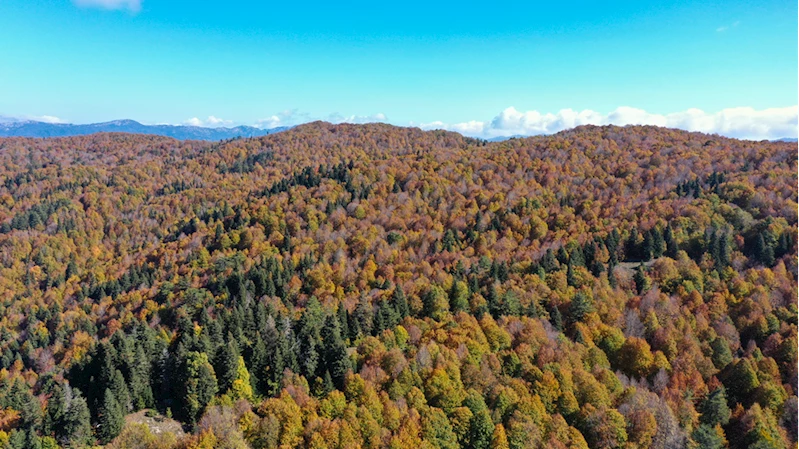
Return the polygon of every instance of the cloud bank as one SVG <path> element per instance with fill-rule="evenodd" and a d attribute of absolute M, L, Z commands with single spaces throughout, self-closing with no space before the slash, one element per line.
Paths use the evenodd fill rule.
<path fill-rule="evenodd" d="M 316 120 L 324 120 L 333 123 L 359 123 L 357 124 L 380 122 L 387 122 L 388 120 L 385 114 L 381 113 L 370 115 L 353 115 L 345 116 L 338 113 L 334 113 L 322 118 L 317 118 L 307 113 L 301 112 L 294 109 L 281 112 L 266 118 L 257 120 L 255 126 L 264 129 L 274 128 L 284 126 L 291 126 Z"/>
<path fill-rule="evenodd" d="M 420 124 L 421 129 L 444 129 L 475 137 L 490 138 L 505 136 L 550 134 L 581 125 L 652 125 L 715 134 L 744 139 L 775 139 L 785 137 L 797 137 L 799 116 L 797 106 L 758 110 L 748 107 L 727 108 L 713 114 L 694 108 L 679 112 L 664 115 L 651 113 L 641 109 L 624 106 L 605 115 L 591 110 L 575 111 L 571 109 L 564 109 L 556 113 L 541 113 L 537 111 L 520 111 L 513 107 L 507 108 L 490 121 L 472 121 L 457 123 L 447 123 L 439 121 Z"/>
<path fill-rule="evenodd" d="M 80 7 L 91 7 L 109 10 L 127 10 L 134 13 L 140 12 L 141 7 L 141 0 L 73 0 L 74 4 Z"/>
<path fill-rule="evenodd" d="M 205 120 L 200 119 L 196 117 L 191 118 L 184 121 L 183 124 L 191 126 L 204 127 L 209 127 L 213 128 L 218 127 L 228 126 L 233 124 L 232 120 L 227 120 L 216 117 L 212 115 Z"/>
<path fill-rule="evenodd" d="M 14 116 L 4 115 L 0 114 L 0 123 L 12 123 L 28 121 L 32 121 L 48 123 L 52 124 L 65 123 L 65 121 L 58 117 L 50 115 L 32 116 L 27 115 L 21 116 Z"/>

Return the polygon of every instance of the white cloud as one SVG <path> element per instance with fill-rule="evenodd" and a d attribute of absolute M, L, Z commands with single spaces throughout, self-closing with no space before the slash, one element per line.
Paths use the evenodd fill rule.
<path fill-rule="evenodd" d="M 200 119 L 195 117 L 188 119 L 183 122 L 185 125 L 201 127 L 219 127 L 231 125 L 233 122 L 230 120 L 221 119 L 214 116 L 210 116 L 205 120 Z"/>
<path fill-rule="evenodd" d="M 321 119 L 308 113 L 298 111 L 297 108 L 280 112 L 269 117 L 257 120 L 255 126 L 261 128 L 266 129 L 284 126 L 293 126 L 301 123 L 305 123 Z M 332 123 L 356 123 L 358 124 L 380 122 L 387 122 L 388 120 L 385 114 L 381 113 L 370 115 L 351 115 L 347 116 L 337 113 L 333 113 L 322 119 Z"/>
<path fill-rule="evenodd" d="M 387 117 L 383 113 L 379 113 L 371 115 L 362 116 L 356 115 L 344 116 L 337 113 L 333 113 L 326 119 L 332 123 L 350 123 L 359 124 L 381 122 L 387 122 Z"/>
<path fill-rule="evenodd" d="M 219 125 L 219 126 L 232 124 L 232 120 L 226 120 L 213 116 L 209 116 L 206 122 L 210 125 Z"/>
<path fill-rule="evenodd" d="M 141 0 L 73 0 L 74 4 L 81 7 L 92 7 L 110 10 L 127 10 L 134 13 L 140 12 L 141 6 Z"/>
<path fill-rule="evenodd" d="M 64 123 L 66 122 L 58 117 L 46 115 L 42 115 L 44 116 L 33 117 L 30 119 L 37 121 L 49 123 Z"/>
<path fill-rule="evenodd" d="M 292 126 L 314 120 L 308 113 L 300 112 L 296 109 L 288 109 L 266 118 L 258 119 L 256 122 L 255 126 L 259 128 L 266 129 L 274 128 L 284 126 Z"/>
<path fill-rule="evenodd" d="M 49 115 L 35 116 L 26 115 L 18 116 L 12 116 L 0 115 L 0 123 L 11 123 L 27 121 L 33 121 L 49 123 L 65 123 L 65 121 L 58 117 Z"/>
<path fill-rule="evenodd" d="M 758 110 L 748 107 L 727 108 L 715 113 L 708 113 L 696 108 L 664 115 L 651 113 L 641 109 L 623 106 L 605 114 L 590 110 L 576 111 L 569 109 L 564 109 L 556 113 L 541 113 L 537 111 L 519 111 L 513 107 L 506 108 L 490 121 L 472 121 L 450 124 L 439 121 L 421 124 L 422 129 L 447 129 L 471 136 L 489 138 L 504 136 L 549 134 L 582 125 L 650 125 L 719 134 L 731 137 L 751 139 L 774 139 L 784 137 L 796 137 L 798 129 L 797 122 L 799 116 L 797 106 Z"/>
<path fill-rule="evenodd" d="M 721 26 L 716 29 L 716 32 L 723 32 L 728 30 L 728 29 L 737 27 L 740 23 L 740 21 L 734 21 L 732 24 L 728 25 Z"/>

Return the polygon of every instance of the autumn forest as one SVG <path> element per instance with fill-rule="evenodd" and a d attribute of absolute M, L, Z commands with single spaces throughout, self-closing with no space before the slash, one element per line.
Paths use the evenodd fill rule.
<path fill-rule="evenodd" d="M 250 448 L 378 449 L 675 448 L 797 448 L 797 144 L 747 141 L 649 126 L 585 126 L 551 135 L 491 142 L 450 133 L 378 124 L 355 125 L 314 122 L 264 137 L 205 142 L 118 133 L 52 138 L 0 138 L 0 448 L 41 449 L 94 447 L 155 449 Z"/>

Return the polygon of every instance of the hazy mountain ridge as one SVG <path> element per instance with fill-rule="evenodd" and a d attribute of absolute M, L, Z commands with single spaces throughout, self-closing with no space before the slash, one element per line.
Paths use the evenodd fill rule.
<path fill-rule="evenodd" d="M 0 124 L 0 137 L 62 137 L 86 135 L 102 132 L 120 132 L 163 136 L 175 138 L 181 140 L 221 140 L 238 137 L 259 137 L 288 129 L 291 127 L 280 127 L 268 129 L 246 126 L 210 128 L 205 127 L 178 125 L 145 125 L 133 120 L 126 119 L 100 123 L 84 124 L 51 123 L 35 121 L 14 121 Z"/>

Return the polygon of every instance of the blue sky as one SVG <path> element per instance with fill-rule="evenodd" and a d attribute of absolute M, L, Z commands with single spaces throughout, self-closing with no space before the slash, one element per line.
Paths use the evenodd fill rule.
<path fill-rule="evenodd" d="M 148 123 L 192 123 L 207 126 L 238 124 L 278 125 L 317 119 L 336 121 L 377 121 L 453 129 L 478 135 L 545 132 L 583 122 L 652 122 L 718 131 L 732 126 L 731 135 L 796 132 L 797 78 L 797 1 L 589 2 L 503 2 L 500 9 L 489 3 L 407 1 L 393 4 L 374 2 L 215 2 L 148 0 L 1 0 L 0 5 L 0 115 L 84 123 L 129 118 Z"/>

